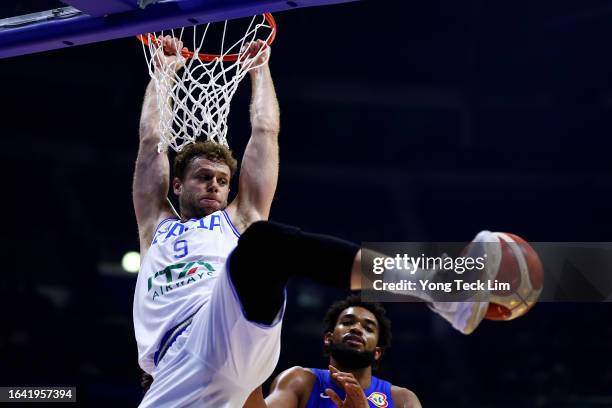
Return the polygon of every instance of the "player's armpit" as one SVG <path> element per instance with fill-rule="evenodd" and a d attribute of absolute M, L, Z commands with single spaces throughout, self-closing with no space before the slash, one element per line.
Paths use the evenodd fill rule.
<path fill-rule="evenodd" d="M 418 398 L 415 393 L 407 389 L 402 387 L 392 386 L 391 391 L 392 396 L 395 406 L 399 408 L 423 408 Z"/>
<path fill-rule="evenodd" d="M 168 169 L 169 166 L 167 157 L 144 157 L 139 154 L 136 163 L 133 184 L 133 201 L 141 244 L 150 244 L 154 230 L 160 219 L 173 216 L 170 206 L 167 201 L 167 196 L 169 184 L 168 177 Z M 159 156 L 165 156 L 165 154 L 160 154 L 154 153 Z"/>

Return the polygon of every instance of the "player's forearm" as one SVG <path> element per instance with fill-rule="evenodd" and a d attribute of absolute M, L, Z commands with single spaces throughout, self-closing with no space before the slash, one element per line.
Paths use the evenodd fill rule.
<path fill-rule="evenodd" d="M 144 248 L 148 247 L 152 238 L 153 230 L 161 214 L 166 208 L 166 198 L 169 187 L 169 163 L 167 155 L 158 153 L 158 145 L 160 138 L 158 131 L 159 111 L 157 104 L 157 97 L 154 80 L 147 87 L 143 104 L 140 125 L 140 143 L 134 172 L 133 187 L 133 198 L 137 221 L 139 226 L 139 232 L 141 244 Z"/>
<path fill-rule="evenodd" d="M 250 74 L 252 86 L 252 96 L 250 113 L 251 123 L 253 133 L 267 136 L 276 139 L 278 135 L 280 124 L 279 111 L 279 107 L 268 63 L 251 71 Z"/>
<path fill-rule="evenodd" d="M 172 86 L 161 81 L 157 82 L 152 78 L 146 89 L 141 113 L 139 134 L 141 142 L 146 141 L 157 144 L 160 140 L 160 132 L 159 128 L 160 118 L 163 114 L 165 120 L 172 114 L 170 100 L 166 97 L 162 104 L 158 99 L 162 95 L 169 95 Z M 163 88 L 158 92 L 157 87 Z"/>

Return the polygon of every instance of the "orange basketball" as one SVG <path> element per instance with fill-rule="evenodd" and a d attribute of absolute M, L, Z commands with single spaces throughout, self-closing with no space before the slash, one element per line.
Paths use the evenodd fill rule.
<path fill-rule="evenodd" d="M 499 238 L 501 249 L 501 260 L 496 280 L 500 282 L 509 284 L 509 289 L 503 289 L 491 291 L 490 303 L 485 318 L 491 320 L 512 320 L 525 314 L 537 301 L 542 291 L 544 277 L 543 266 L 537 253 L 526 241 L 514 234 L 497 232 L 493 234 Z"/>

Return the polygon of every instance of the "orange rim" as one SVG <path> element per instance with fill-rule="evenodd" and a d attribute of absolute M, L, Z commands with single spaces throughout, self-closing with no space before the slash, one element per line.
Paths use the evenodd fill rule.
<path fill-rule="evenodd" d="M 191 58 L 196 57 L 204 61 L 211 61 L 220 58 L 220 54 L 195 53 L 187 49 L 182 51 L 181 50 L 181 55 L 186 58 Z M 268 46 L 272 44 L 276 36 L 276 23 L 271 13 L 263 13 L 266 20 L 270 25 L 272 32 L 266 43 Z M 158 39 L 151 33 L 145 34 L 137 35 L 136 38 L 146 45 L 148 45 L 151 40 L 155 45 L 158 45 Z M 227 54 L 222 57 L 222 61 L 236 61 L 239 57 L 240 54 Z"/>

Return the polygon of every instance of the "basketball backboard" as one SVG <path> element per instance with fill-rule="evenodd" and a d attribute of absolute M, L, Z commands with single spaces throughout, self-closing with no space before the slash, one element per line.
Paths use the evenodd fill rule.
<path fill-rule="evenodd" d="M 181 27 L 189 25 L 240 18 L 268 12 L 276 12 L 297 8 L 347 2 L 356 0 L 299 0 L 293 1 L 275 0 L 87 0 L 62 0 L 64 6 L 37 12 L 8 17 L 0 20 L 0 58 L 15 56 L 132 36 L 145 33 Z"/>

